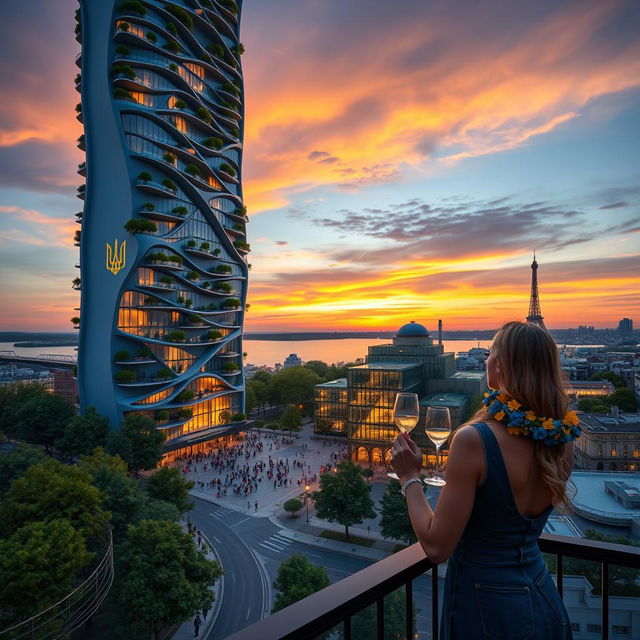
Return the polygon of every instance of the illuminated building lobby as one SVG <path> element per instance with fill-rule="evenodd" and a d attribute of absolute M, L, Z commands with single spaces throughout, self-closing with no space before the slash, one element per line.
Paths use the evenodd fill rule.
<path fill-rule="evenodd" d="M 472 398 L 484 392 L 486 385 L 485 372 L 456 372 L 453 352 L 446 353 L 440 339 L 436 344 L 424 326 L 412 321 L 399 329 L 391 344 L 369 346 L 365 364 L 349 368 L 345 378 L 316 385 L 314 414 L 316 434 L 347 437 L 349 457 L 368 464 L 377 464 L 389 461 L 391 443 L 398 433 L 393 420 L 393 407 L 396 394 L 400 392 L 417 393 L 422 413 L 417 426 L 410 435 L 425 453 L 425 465 L 434 461 L 435 449 L 424 433 L 424 420 L 427 406 L 449 406 L 454 429 L 462 423 L 470 410 Z"/>

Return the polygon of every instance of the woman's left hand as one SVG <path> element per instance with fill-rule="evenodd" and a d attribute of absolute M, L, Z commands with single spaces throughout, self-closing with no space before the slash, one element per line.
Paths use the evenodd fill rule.
<path fill-rule="evenodd" d="M 406 480 L 413 477 L 419 477 L 422 464 L 422 455 L 418 446 L 405 434 L 399 434 L 393 442 L 391 460 L 391 465 L 394 470 L 402 481 Z"/>

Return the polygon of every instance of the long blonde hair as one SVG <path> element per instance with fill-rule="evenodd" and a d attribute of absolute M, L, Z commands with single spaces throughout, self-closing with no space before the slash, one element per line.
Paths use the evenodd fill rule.
<path fill-rule="evenodd" d="M 512 321 L 505 324 L 495 335 L 492 345 L 492 350 L 499 366 L 502 391 L 523 405 L 525 409 L 533 411 L 539 417 L 561 419 L 565 416 L 569 406 L 569 401 L 565 390 L 566 380 L 561 368 L 557 345 L 547 330 L 534 323 Z M 553 507 L 570 507 L 567 491 L 568 474 L 563 462 L 566 445 L 551 447 L 535 440 L 535 456 L 542 473 L 543 479 L 551 494 Z M 484 418 L 488 415 L 485 409 Z"/>

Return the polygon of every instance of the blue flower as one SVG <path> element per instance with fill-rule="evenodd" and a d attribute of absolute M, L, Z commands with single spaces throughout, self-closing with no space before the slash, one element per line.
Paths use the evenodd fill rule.
<path fill-rule="evenodd" d="M 495 401 L 488 409 L 488 412 L 492 415 L 494 415 L 503 409 L 504 411 L 503 406 L 499 401 Z"/>
<path fill-rule="evenodd" d="M 562 426 L 562 421 L 557 419 L 553 420 L 553 425 L 557 428 L 561 428 Z"/>
<path fill-rule="evenodd" d="M 532 437 L 537 440 L 544 440 L 547 436 L 547 431 L 542 427 L 538 427 L 534 429 L 532 433 Z"/>
<path fill-rule="evenodd" d="M 525 413 L 520 411 L 512 411 L 510 415 L 510 423 L 515 426 L 521 426 L 523 422 L 525 415 Z"/>

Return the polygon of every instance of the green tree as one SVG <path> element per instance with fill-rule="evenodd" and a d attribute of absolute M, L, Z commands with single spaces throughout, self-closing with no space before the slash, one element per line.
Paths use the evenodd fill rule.
<path fill-rule="evenodd" d="M 257 398 L 254 389 L 252 385 L 247 384 L 246 387 L 245 404 L 245 408 L 247 415 L 250 415 L 253 410 L 258 406 Z"/>
<path fill-rule="evenodd" d="M 591 413 L 608 413 L 610 410 L 610 405 L 606 404 L 599 398 L 584 398 L 579 400 L 577 404 L 577 408 L 581 411 Z"/>
<path fill-rule="evenodd" d="M 268 383 L 261 379 L 256 380 L 254 376 L 247 384 L 247 389 L 251 391 L 255 396 L 257 409 L 262 409 L 263 417 L 265 413 L 265 406 L 269 401 L 270 396 Z M 258 372 L 256 375 L 265 372 Z"/>
<path fill-rule="evenodd" d="M 325 362 L 318 360 L 311 360 L 304 363 L 303 367 L 312 371 L 318 375 L 321 379 L 326 380 L 329 374 L 330 368 Z"/>
<path fill-rule="evenodd" d="M 76 413 L 75 408 L 69 402 L 59 395 L 45 393 L 47 394 L 36 394 L 27 398 L 15 413 L 16 429 L 19 438 L 31 443 L 44 445 L 47 450 L 63 435 L 67 425 Z"/>
<path fill-rule="evenodd" d="M 328 586 L 330 582 L 324 567 L 313 565 L 304 554 L 295 554 L 281 563 L 278 573 L 273 585 L 277 591 L 272 614 Z"/>
<path fill-rule="evenodd" d="M 383 608 L 384 612 L 384 639 L 400 640 L 405 638 L 406 625 L 405 621 L 406 611 L 404 589 L 398 589 L 385 596 Z M 369 640 L 376 637 L 377 620 L 375 603 L 354 615 L 351 622 L 352 640 Z M 414 604 L 413 615 L 415 628 L 416 609 Z"/>
<path fill-rule="evenodd" d="M 70 457 L 76 457 L 83 454 L 89 454 L 97 447 L 104 447 L 108 432 L 108 420 L 99 415 L 95 407 L 90 406 L 84 415 L 75 415 L 67 425 L 61 438 L 56 441 L 56 448 L 62 453 Z"/>
<path fill-rule="evenodd" d="M 158 640 L 161 629 L 193 617 L 197 611 L 211 606 L 214 597 L 209 587 L 223 574 L 218 562 L 207 559 L 203 552 L 198 552 L 192 539 L 176 522 L 143 520 L 137 524 L 129 526 L 127 537 L 120 550 L 117 567 L 116 601 L 121 622 L 130 634 L 152 634 L 154 639 Z"/>
<path fill-rule="evenodd" d="M 112 469 L 119 470 L 126 474 L 127 472 L 127 464 L 120 456 L 107 454 L 103 447 L 97 447 L 88 455 L 81 455 L 77 467 L 92 475 L 98 469 L 105 467 Z"/>
<path fill-rule="evenodd" d="M 193 481 L 185 479 L 182 474 L 177 468 L 165 466 L 153 472 L 149 478 L 146 487 L 148 493 L 151 497 L 164 500 L 174 505 L 180 513 L 184 513 L 193 509 L 194 503 L 189 500 L 189 491 L 196 485 Z"/>
<path fill-rule="evenodd" d="M 395 480 L 391 480 L 386 489 L 381 500 L 381 517 L 380 521 L 382 534 L 386 538 L 392 538 L 403 541 L 407 543 L 415 543 L 417 540 L 409 516 L 405 499 L 400 492 L 400 483 Z"/>
<path fill-rule="evenodd" d="M 50 459 L 31 467 L 20 477 L 13 482 L 0 504 L 0 528 L 5 536 L 11 535 L 19 528 L 31 522 L 41 521 L 46 522 L 56 519 L 64 519 L 70 522 L 75 529 L 80 532 L 85 540 L 96 536 L 103 530 L 105 522 L 111 515 L 102 508 L 103 496 L 98 489 L 91 484 L 91 477 L 81 470 Z"/>
<path fill-rule="evenodd" d="M 295 513 L 302 508 L 303 504 L 299 499 L 294 498 L 286 501 L 283 506 L 284 510 L 291 513 L 291 518 L 295 518 Z"/>
<path fill-rule="evenodd" d="M 144 416 L 133 414 L 125 418 L 122 428 L 118 431 L 112 431 L 107 440 L 107 449 L 109 453 L 119 455 L 127 464 L 128 469 L 137 477 L 139 470 L 154 469 L 162 457 L 162 444 L 165 439 L 164 433 L 157 429 L 153 420 Z"/>
<path fill-rule="evenodd" d="M 13 481 L 27 471 L 30 467 L 47 459 L 46 454 L 39 448 L 26 444 L 20 444 L 12 450 L 4 452 L 0 455 L 0 495 L 6 492 Z"/>
<path fill-rule="evenodd" d="M 272 377 L 272 374 L 264 370 L 260 370 L 255 373 L 251 379 L 251 381 L 260 381 L 268 385 Z"/>
<path fill-rule="evenodd" d="M 5 627 L 30 617 L 61 599 L 71 591 L 74 578 L 89 562 L 91 555 L 88 553 L 81 533 L 74 529 L 68 521 L 56 518 L 45 522 L 31 522 L 14 531 L 10 537 L 0 540 L 0 626 Z"/>
<path fill-rule="evenodd" d="M 635 412 L 636 410 L 637 404 L 634 392 L 630 389 L 625 387 L 626 388 L 617 388 L 614 394 L 606 398 L 606 399 L 611 406 L 618 406 L 621 410 L 629 412 Z"/>
<path fill-rule="evenodd" d="M 288 404 L 297 404 L 312 403 L 314 396 L 314 389 L 316 385 L 322 382 L 321 378 L 312 370 L 301 367 L 292 367 L 284 369 L 273 375 L 269 383 L 270 399 L 272 403 L 280 406 Z"/>
<path fill-rule="evenodd" d="M 299 408 L 293 405 L 289 405 L 282 414 L 279 419 L 281 427 L 289 430 L 289 434 L 290 438 L 292 429 L 298 429 L 302 423 L 302 414 Z"/>
<path fill-rule="evenodd" d="M 621 388 L 626 388 L 627 384 L 624 378 L 610 371 L 604 372 L 598 372 L 590 376 L 589 380 L 597 381 L 602 380 L 607 380 L 611 382 L 616 389 Z"/>
<path fill-rule="evenodd" d="M 154 520 L 159 521 L 164 520 L 176 522 L 180 519 L 181 515 L 176 506 L 169 502 L 151 497 L 143 493 L 143 499 L 141 503 L 140 508 L 130 523 L 134 524 L 144 520 Z"/>
<path fill-rule="evenodd" d="M 23 384 L 17 383 L 0 388 L 0 429 L 8 436 L 13 438 L 18 436 L 17 414 L 27 402 L 35 398 L 50 395 L 44 384 L 36 382 Z"/>
<path fill-rule="evenodd" d="M 337 522 L 345 526 L 345 535 L 349 540 L 349 526 L 360 523 L 365 519 L 375 517 L 371 495 L 371 486 L 364 480 L 360 467 L 349 461 L 341 461 L 337 466 L 337 473 L 325 473 L 320 476 L 320 490 L 312 493 L 312 498 L 315 505 L 317 517 L 333 522 Z"/>

